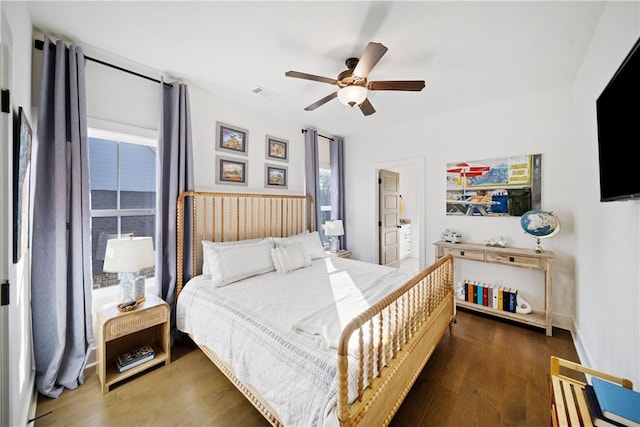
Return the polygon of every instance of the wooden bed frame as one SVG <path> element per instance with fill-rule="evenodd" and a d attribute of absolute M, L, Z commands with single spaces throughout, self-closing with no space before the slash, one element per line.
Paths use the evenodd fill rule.
<path fill-rule="evenodd" d="M 453 288 L 453 258 L 447 255 L 419 273 L 401 287 L 353 319 L 343 330 L 337 351 L 338 389 L 337 415 L 341 426 L 361 426 L 388 425 L 447 329 L 451 332 L 455 314 L 455 294 Z M 316 228 L 313 222 L 313 201 L 307 196 L 292 195 L 204 192 L 187 191 L 180 195 L 177 202 L 177 296 L 190 275 L 200 274 L 202 261 L 202 240 L 219 241 L 231 241 L 263 237 L 285 237 Z M 239 381 L 231 368 L 219 359 L 213 350 L 196 343 L 212 361 L 264 416 L 273 426 L 283 426 L 274 410 L 255 390 Z M 348 403 L 348 381 L 349 363 L 353 363 L 354 350 L 358 356 L 357 369 L 358 397 L 352 404 Z M 355 333 L 357 337 L 358 349 L 348 349 Z M 379 372 L 373 368 L 373 364 L 365 361 L 375 361 L 376 366 L 384 366 Z"/>

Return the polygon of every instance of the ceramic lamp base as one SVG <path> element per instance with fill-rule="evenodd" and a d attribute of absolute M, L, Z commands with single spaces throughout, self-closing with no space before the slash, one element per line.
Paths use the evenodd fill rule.
<path fill-rule="evenodd" d="M 145 278 L 138 272 L 134 272 L 132 273 L 121 273 L 120 282 L 120 303 L 125 303 L 135 301 L 145 297 Z"/>

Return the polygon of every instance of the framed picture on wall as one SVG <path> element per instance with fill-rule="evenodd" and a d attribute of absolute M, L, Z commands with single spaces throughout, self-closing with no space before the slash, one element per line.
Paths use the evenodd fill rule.
<path fill-rule="evenodd" d="M 29 230 L 30 204 L 30 178 L 32 135 L 32 130 L 22 107 L 19 107 L 18 115 L 15 119 L 14 134 L 14 151 L 13 196 L 13 262 L 17 263 L 26 251 L 28 247 L 30 234 Z"/>
<path fill-rule="evenodd" d="M 446 164 L 446 215 L 483 216 L 521 216 L 526 212 L 532 209 L 541 209 L 541 181 L 542 161 L 541 154 L 529 154 L 470 161 L 460 161 Z"/>
<path fill-rule="evenodd" d="M 220 122 L 216 122 L 216 150 L 231 152 L 235 154 L 247 156 L 248 152 L 248 130 L 236 126 L 230 125 Z"/>
<path fill-rule="evenodd" d="M 267 135 L 265 139 L 266 143 L 266 159 L 269 160 L 288 161 L 288 141 L 271 136 Z"/>
<path fill-rule="evenodd" d="M 217 156 L 216 159 L 216 176 L 215 180 L 216 184 L 225 184 L 247 186 L 248 184 L 248 161 L 239 159 L 228 158 Z"/>
<path fill-rule="evenodd" d="M 288 185 L 288 167 L 266 164 L 265 167 L 265 188 L 274 188 L 287 189 Z"/>

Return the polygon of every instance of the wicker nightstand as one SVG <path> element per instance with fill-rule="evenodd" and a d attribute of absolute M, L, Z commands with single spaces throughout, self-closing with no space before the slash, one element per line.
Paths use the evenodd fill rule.
<path fill-rule="evenodd" d="M 97 369 L 101 384 L 103 393 L 109 392 L 110 387 L 123 380 L 161 363 L 170 364 L 169 307 L 167 303 L 155 295 L 147 295 L 145 301 L 137 308 L 128 312 L 120 312 L 115 305 L 106 307 L 98 312 L 99 334 L 97 353 Z M 119 373 L 117 369 L 115 359 L 118 355 L 142 346 L 146 344 L 151 345 L 156 353 L 155 358 L 123 372 Z"/>

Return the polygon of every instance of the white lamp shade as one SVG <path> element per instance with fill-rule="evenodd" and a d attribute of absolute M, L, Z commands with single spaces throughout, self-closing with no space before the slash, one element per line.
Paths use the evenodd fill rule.
<path fill-rule="evenodd" d="M 342 220 L 333 220 L 331 221 L 326 221 L 325 224 L 325 235 L 330 236 L 340 236 L 344 235 L 344 229 Z"/>
<path fill-rule="evenodd" d="M 136 272 L 141 270 L 141 269 L 154 266 L 155 260 L 153 249 L 152 237 L 126 237 L 128 238 L 111 239 L 107 241 L 103 271 L 106 272 Z"/>
<path fill-rule="evenodd" d="M 352 106 L 356 105 L 360 105 L 367 97 L 367 87 L 361 86 L 352 85 L 341 88 L 338 92 L 338 98 L 340 102 L 346 105 Z"/>

